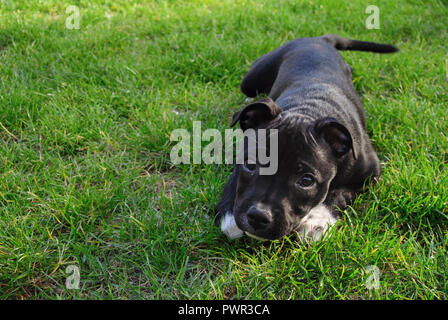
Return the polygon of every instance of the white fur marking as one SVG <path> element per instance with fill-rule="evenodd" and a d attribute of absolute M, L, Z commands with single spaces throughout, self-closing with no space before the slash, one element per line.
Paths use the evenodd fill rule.
<path fill-rule="evenodd" d="M 297 230 L 302 239 L 307 239 L 312 241 L 316 241 L 320 240 L 325 233 L 327 231 L 338 221 L 331 213 L 328 208 L 321 204 L 312 209 L 301 221 Z"/>
<path fill-rule="evenodd" d="M 224 216 L 221 220 L 221 230 L 227 237 L 227 238 L 231 240 L 239 238 L 243 236 L 243 231 L 239 229 L 237 225 L 236 224 L 235 219 L 232 213 L 230 212 L 226 212 Z"/>

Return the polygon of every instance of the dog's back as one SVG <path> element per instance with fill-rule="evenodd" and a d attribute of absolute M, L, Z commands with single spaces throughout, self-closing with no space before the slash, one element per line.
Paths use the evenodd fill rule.
<path fill-rule="evenodd" d="M 391 45 L 348 39 L 335 35 L 330 34 L 319 37 L 311 38 L 299 38 L 291 41 L 271 52 L 260 57 L 252 64 L 251 68 L 243 79 L 241 87 L 243 93 L 249 97 L 254 97 L 258 94 L 268 94 L 274 101 L 286 87 L 290 86 L 296 81 L 304 80 L 308 82 L 316 80 L 329 82 L 341 85 L 350 80 L 351 85 L 351 69 L 343 60 L 337 50 L 350 50 L 365 51 L 381 53 L 392 53 L 399 50 Z M 280 78 L 276 79 L 279 74 Z"/>

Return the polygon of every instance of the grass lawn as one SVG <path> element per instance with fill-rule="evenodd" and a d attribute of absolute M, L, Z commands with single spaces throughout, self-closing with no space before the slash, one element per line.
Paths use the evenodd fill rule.
<path fill-rule="evenodd" d="M 95 0 L 48 1 L 4 0 L 0 7 L 0 299 L 340 299 L 448 299 L 448 119 L 447 115 L 448 1 L 305 1 L 282 0 L 266 2 L 246 0 L 177 1 Z M 227 165 L 171 165 L 170 160 L 170 133 L 177 128 L 192 130 L 193 120 L 202 121 L 202 128 L 228 129 L 232 114 L 245 104 L 238 86 L 253 60 L 289 40 L 304 36 L 317 36 L 330 32 L 351 38 L 396 44 L 401 51 L 393 56 L 359 52 L 342 52 L 343 57 L 354 69 L 354 82 L 368 112 L 368 130 L 383 166 L 383 174 L 378 184 L 349 207 L 330 240 L 313 245 L 301 244 L 295 235 L 264 244 L 248 238 L 229 242 L 213 222 L 214 209 L 232 167 Z M 367 4 L 375 4 L 380 10 L 380 29 L 366 29 Z M 76 5 L 80 13 L 80 29 L 66 29 L 67 6 Z M 66 289 L 67 266 L 76 265 L 80 273 L 79 289 Z M 378 289 L 369 289 L 369 266 L 376 266 L 380 272 Z"/>

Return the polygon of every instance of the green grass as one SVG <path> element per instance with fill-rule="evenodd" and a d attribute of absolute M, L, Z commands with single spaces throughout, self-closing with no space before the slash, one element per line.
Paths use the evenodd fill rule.
<path fill-rule="evenodd" d="M 142 3 L 134 0 L 58 1 L 0 1 L 0 299 L 113 299 L 264 299 L 448 299 L 448 208 L 448 137 L 446 60 L 448 56 L 448 6 L 446 1 L 375 1 L 380 10 L 380 30 L 368 30 L 365 26 L 367 4 L 362 1 L 235 1 L 158 1 Z M 397 44 L 401 51 L 391 56 L 348 51 L 341 54 L 354 69 L 354 82 L 368 112 L 368 130 L 383 165 L 383 174 L 378 184 L 348 208 L 330 240 L 313 245 L 301 244 L 294 235 L 265 245 L 251 239 L 228 241 L 213 224 L 213 211 L 232 167 L 224 165 L 170 165 L 170 132 L 178 127 L 191 130 L 193 120 L 201 120 L 203 128 L 227 129 L 233 112 L 244 105 L 244 96 L 239 90 L 239 83 L 253 60 L 289 40 L 303 36 L 317 36 L 327 33 L 335 33 L 352 38 Z M 67 5 L 78 5 L 82 17 L 79 31 L 65 28 Z M 66 290 L 66 266 L 78 265 L 81 277 L 80 290 Z M 379 290 L 366 288 L 367 266 L 376 265 L 381 272 Z"/>

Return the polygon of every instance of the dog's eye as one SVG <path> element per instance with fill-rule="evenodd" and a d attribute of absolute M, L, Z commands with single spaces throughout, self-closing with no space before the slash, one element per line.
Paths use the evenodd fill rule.
<path fill-rule="evenodd" d="M 244 170 L 250 172 L 251 172 L 255 171 L 257 167 L 256 162 L 252 160 L 247 159 L 244 161 L 243 168 Z"/>
<path fill-rule="evenodd" d="M 306 173 L 301 176 L 298 181 L 297 184 L 302 187 L 310 187 L 315 184 L 315 179 L 313 175 L 308 173 Z"/>

